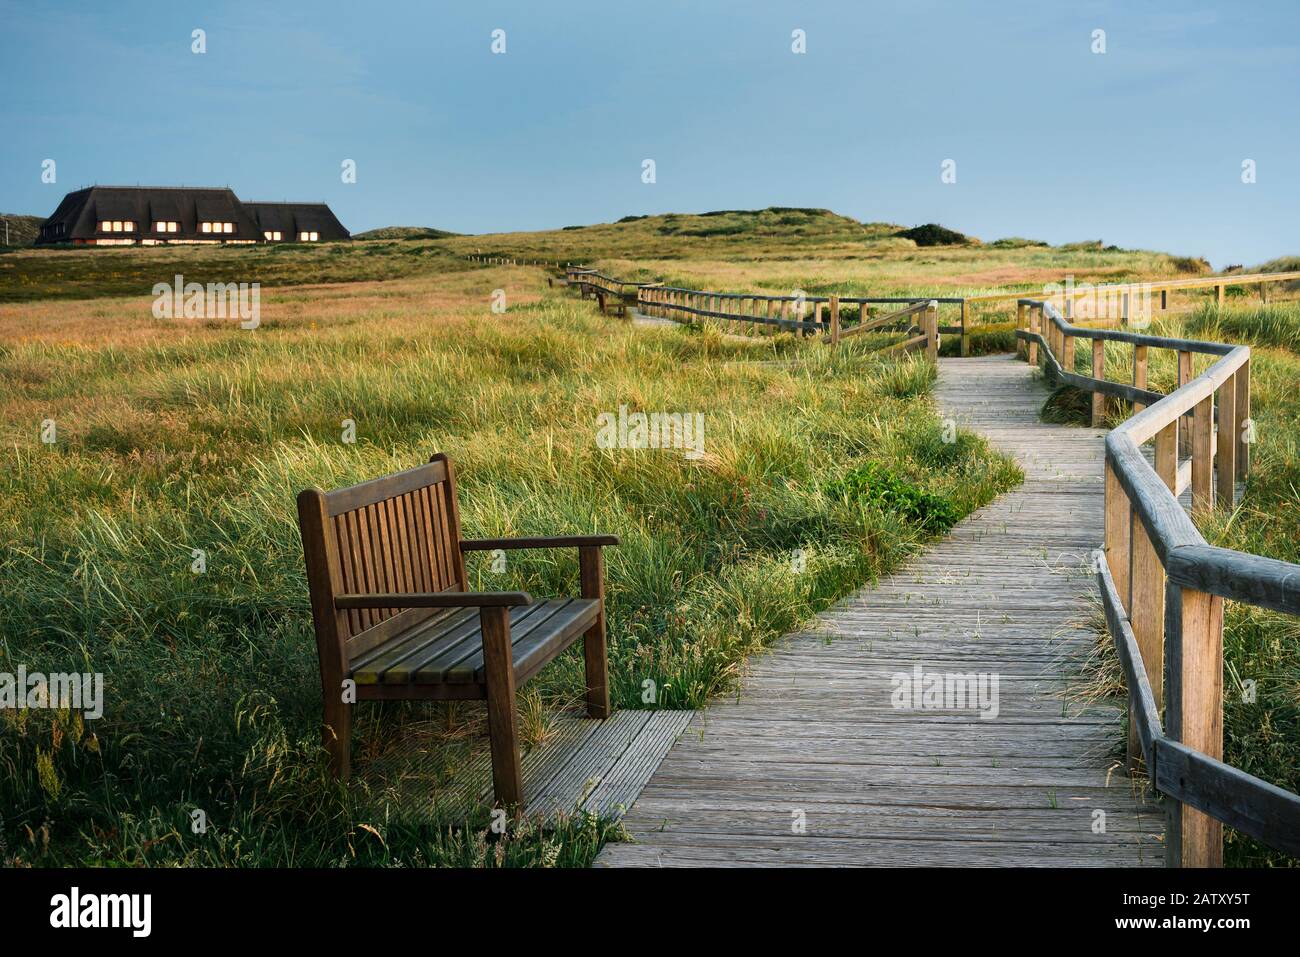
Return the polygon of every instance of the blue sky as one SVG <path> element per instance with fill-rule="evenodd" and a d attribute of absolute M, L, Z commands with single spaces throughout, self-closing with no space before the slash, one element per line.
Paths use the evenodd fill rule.
<path fill-rule="evenodd" d="M 1300 253 L 1300 162 L 1300 3 L 1000 2 L 501 2 L 225 2 L 211 5 L 131 2 L 35 3 L 0 0 L 0 60 L 5 75 L 0 115 L 0 211 L 49 215 L 65 192 L 89 183 L 230 184 L 243 199 L 326 199 L 352 231 L 384 225 L 428 225 L 465 232 L 552 228 L 647 213 L 788 205 L 825 207 L 866 221 L 937 222 L 988 239 L 1015 234 L 1055 242 L 1089 239 L 1209 257 L 1216 266 Z M 206 30 L 207 53 L 191 53 L 191 31 Z M 57 183 L 41 183 L 41 162 L 57 161 Z M 341 183 L 340 163 L 357 162 L 357 183 Z M 491 53 L 491 32 L 506 30 L 506 54 Z M 790 52 L 794 29 L 806 31 L 807 54 Z M 956 160 L 957 182 L 939 179 L 943 160 Z M 641 163 L 656 161 L 657 183 L 642 183 Z M 1090 51 L 1096 29 L 1106 30 L 1106 54 Z M 1246 158 L 1256 161 L 1257 182 L 1240 181 Z"/>

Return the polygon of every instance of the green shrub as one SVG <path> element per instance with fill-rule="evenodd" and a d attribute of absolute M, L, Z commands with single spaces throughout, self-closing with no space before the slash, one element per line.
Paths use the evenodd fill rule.
<path fill-rule="evenodd" d="M 889 467 L 876 462 L 868 462 L 827 485 L 824 489 L 829 496 L 895 515 L 916 524 L 929 532 L 940 533 L 952 527 L 961 517 L 957 507 L 946 496 L 931 492 L 911 482 Z"/>

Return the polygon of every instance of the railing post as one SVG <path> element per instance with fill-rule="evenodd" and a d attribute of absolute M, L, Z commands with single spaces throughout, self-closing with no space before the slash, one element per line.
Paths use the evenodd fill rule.
<path fill-rule="evenodd" d="M 961 301 L 961 315 L 960 324 L 961 328 L 960 339 L 960 353 L 961 357 L 967 357 L 970 352 L 970 340 L 968 328 L 968 305 L 967 301 L 964 297 Z"/>
<path fill-rule="evenodd" d="M 1148 377 L 1148 346 L 1139 344 L 1134 346 L 1133 383 L 1135 388 L 1146 390 Z M 1134 402 L 1134 414 L 1141 411 L 1146 407 L 1145 403 Z"/>
<path fill-rule="evenodd" d="M 1023 302 L 1018 302 L 1017 307 L 1017 311 L 1016 330 L 1027 330 L 1027 305 Z M 1017 336 L 1016 343 L 1016 354 L 1018 358 L 1023 358 L 1026 354 L 1026 343 Z"/>
<path fill-rule="evenodd" d="M 1223 598 L 1202 592 L 1171 586 L 1167 589 L 1166 625 L 1168 698 L 1166 720 L 1168 737 L 1217 760 L 1222 760 L 1223 722 L 1222 703 L 1223 681 Z M 1166 862 L 1172 867 L 1222 867 L 1222 822 L 1174 799 L 1169 799 L 1166 835 Z"/>
<path fill-rule="evenodd" d="M 1215 286 L 1216 294 L 1216 305 L 1221 308 L 1224 304 L 1225 290 L 1225 284 L 1218 284 Z"/>
<path fill-rule="evenodd" d="M 1237 474 L 1236 456 L 1240 441 L 1237 433 L 1236 396 L 1236 373 L 1220 387 L 1217 394 L 1219 425 L 1216 447 L 1217 473 L 1217 498 L 1221 506 L 1230 510 L 1235 506 L 1235 485 Z"/>
<path fill-rule="evenodd" d="M 1191 469 L 1192 473 L 1192 503 L 1194 511 L 1210 510 L 1214 506 L 1213 465 L 1213 395 L 1208 395 L 1193 408 Z"/>
<path fill-rule="evenodd" d="M 1029 316 L 1030 332 L 1035 335 L 1040 333 L 1041 320 L 1044 314 L 1042 305 L 1030 306 Z M 1032 339 L 1028 344 L 1027 351 L 1028 363 L 1032 366 L 1036 366 L 1038 362 L 1038 342 Z"/>
<path fill-rule="evenodd" d="M 1247 359 L 1238 370 L 1235 377 L 1236 389 L 1236 398 L 1235 407 L 1236 415 L 1235 432 L 1238 441 L 1237 464 L 1237 475 L 1244 480 L 1249 473 L 1250 461 L 1250 445 L 1253 440 L 1253 424 L 1251 420 L 1251 406 L 1250 359 Z"/>
<path fill-rule="evenodd" d="M 926 337 L 926 355 L 928 360 L 937 363 L 939 339 L 938 332 L 938 301 L 931 301 L 924 312 L 923 326 Z"/>
<path fill-rule="evenodd" d="M 1105 379 L 1104 346 L 1104 339 L 1092 339 L 1092 378 L 1099 380 Z M 1105 402 L 1105 394 L 1094 390 L 1091 396 L 1091 426 L 1099 428 L 1104 424 Z"/>
<path fill-rule="evenodd" d="M 840 319 L 840 307 L 838 295 L 830 295 L 829 300 L 830 328 L 830 339 L 832 347 L 839 346 L 841 332 Z"/>
<path fill-rule="evenodd" d="M 1126 614 L 1131 611 L 1131 591 L 1130 587 L 1132 515 L 1131 505 L 1111 462 L 1107 460 L 1105 468 L 1104 507 L 1104 551 L 1114 584 Z"/>
<path fill-rule="evenodd" d="M 1075 347 L 1075 337 L 1066 329 L 1062 334 L 1062 352 L 1060 360 L 1063 370 L 1068 373 L 1074 373 L 1075 369 L 1074 351 Z"/>
<path fill-rule="evenodd" d="M 819 301 L 815 303 L 815 309 L 814 320 L 819 329 L 824 328 L 823 323 L 823 310 L 824 304 Z"/>
<path fill-rule="evenodd" d="M 1131 538 L 1132 560 L 1130 584 L 1131 592 L 1130 618 L 1158 713 L 1163 700 L 1165 577 L 1164 569 L 1144 525 L 1134 511 L 1131 522 Z M 1155 471 L 1171 491 L 1175 490 L 1177 477 L 1177 423 L 1170 422 L 1156 435 Z M 1134 712 L 1130 706 L 1128 756 L 1130 769 L 1137 766 L 1141 751 Z"/>
<path fill-rule="evenodd" d="M 1180 350 L 1177 355 L 1177 386 L 1180 388 L 1192 378 L 1192 353 Z M 1180 434 L 1179 441 L 1180 447 L 1190 451 L 1193 447 L 1191 437 L 1191 424 L 1187 416 L 1181 416 L 1180 421 Z"/>

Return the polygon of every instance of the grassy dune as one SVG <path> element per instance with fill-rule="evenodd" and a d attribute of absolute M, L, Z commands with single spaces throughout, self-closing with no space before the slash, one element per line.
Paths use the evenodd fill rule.
<path fill-rule="evenodd" d="M 246 247 L 181 247 L 12 250 L 0 256 L 0 302 L 142 294 L 156 281 L 169 281 L 177 271 L 196 281 L 259 281 L 267 285 L 388 280 L 465 267 L 462 259 L 471 253 L 594 264 L 620 277 L 654 279 L 723 291 L 758 291 L 889 295 L 931 292 L 955 295 L 1015 289 L 1037 290 L 1072 273 L 1079 281 L 1110 282 L 1164 276 L 1196 275 L 1209 269 L 1200 259 L 1084 243 L 1063 246 L 1025 245 L 1026 240 L 923 247 L 897 235 L 904 227 L 887 223 L 863 223 L 827 210 L 779 209 L 647 216 L 614 223 L 536 232 L 418 238 L 418 226 L 372 230 L 356 243 Z"/>
<path fill-rule="evenodd" d="M 545 834 L 526 824 L 503 841 L 488 841 L 482 819 L 467 827 L 404 824 L 387 794 L 337 788 L 324 779 L 318 740 L 319 687 L 293 499 L 303 486 L 336 486 L 415 464 L 441 448 L 460 465 L 464 522 L 468 536 L 604 530 L 622 535 L 623 546 L 609 551 L 610 649 L 615 706 L 641 708 L 643 682 L 655 681 L 661 707 L 692 707 L 733 686 L 744 659 L 833 600 L 895 565 L 928 536 L 1017 480 L 1016 469 L 971 435 L 947 444 L 926 396 L 934 370 L 918 360 L 886 362 L 776 336 L 751 345 L 710 334 L 636 329 L 548 291 L 536 269 L 449 271 L 389 282 L 264 290 L 261 328 L 248 333 L 232 322 L 155 321 L 148 296 L 0 307 L 1 440 L 0 669 L 104 671 L 107 714 L 99 722 L 50 711 L 0 711 L 0 854 L 7 863 L 270 865 L 401 864 L 545 865 L 585 863 L 609 835 L 606 823 L 582 819 Z M 481 705 L 360 706 L 356 756 L 363 767 L 414 733 L 433 740 L 450 775 L 483 743 Z M 596 448 L 596 415 L 625 405 L 642 411 L 703 412 L 706 455 L 694 462 L 675 452 Z M 520 696 L 526 732 L 535 741 L 582 692 L 581 662 L 571 651 Z M 506 575 L 475 564 L 472 585 L 560 594 L 575 582 L 574 556 L 542 554 L 512 562 Z M 844 476 L 873 462 L 895 497 L 858 498 Z M 487 304 L 493 288 L 506 289 L 510 311 L 494 316 Z M 191 833 L 192 810 L 208 815 L 208 834 Z M 55 445 L 38 440 L 44 419 L 57 424 Z M 356 444 L 341 441 L 344 419 L 356 421 Z M 206 552 L 206 573 L 192 572 L 194 548 Z M 800 548 L 807 568 L 792 571 Z"/>

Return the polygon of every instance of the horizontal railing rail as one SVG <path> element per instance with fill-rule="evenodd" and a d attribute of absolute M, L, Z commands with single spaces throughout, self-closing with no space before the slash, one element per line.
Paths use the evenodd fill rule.
<path fill-rule="evenodd" d="M 1135 291 L 1154 292 L 1214 288 L 1221 302 L 1226 287 L 1242 285 L 1258 285 L 1300 280 L 1300 270 L 1274 273 L 1235 273 L 1180 279 L 1137 280 L 1125 283 L 1094 284 L 1086 283 L 1063 285 L 1061 290 L 1052 294 L 1049 299 L 1077 299 L 1090 295 L 1110 300 Z M 1016 292 L 983 294 L 965 297 L 967 302 L 976 303 L 1017 300 L 1026 297 L 1026 292 Z"/>
<path fill-rule="evenodd" d="M 1047 300 L 1018 299 L 1018 352 L 1057 381 L 1093 392 L 1092 424 L 1102 425 L 1106 394 L 1134 402 L 1134 414 L 1106 437 L 1104 544 L 1095 564 L 1102 603 L 1130 695 L 1129 756 L 1144 757 L 1153 786 L 1170 799 L 1165 858 L 1171 866 L 1221 866 L 1223 823 L 1280 850 L 1300 857 L 1300 796 L 1223 763 L 1223 600 L 1300 615 L 1300 565 L 1209 545 L 1177 498 L 1190 485 L 1193 517 L 1214 507 L 1216 497 L 1233 508 L 1237 480 L 1246 476 L 1254 431 L 1250 416 L 1250 347 L 1074 326 Z M 1177 388 L 1167 395 L 1147 390 L 1148 349 L 1168 349 L 1177 353 Z M 1133 385 L 1105 380 L 1105 343 L 1126 343 L 1133 347 Z M 1091 341 L 1091 376 L 1075 370 L 1074 340 Z M 1196 353 L 1215 359 L 1199 376 L 1191 376 Z M 1154 468 L 1141 449 L 1148 441 L 1155 442 Z"/>
<path fill-rule="evenodd" d="M 645 285 L 638 290 L 638 307 L 649 316 L 668 318 L 715 319 L 725 326 L 732 323 L 748 326 L 773 327 L 806 335 L 825 334 L 822 341 L 837 347 L 844 339 L 870 331 L 900 332 L 909 338 L 880 347 L 882 351 L 903 351 L 924 350 L 928 357 L 937 359 L 941 329 L 936 321 L 940 301 L 933 298 L 809 296 L 727 293 L 658 285 Z M 841 325 L 841 307 L 846 304 L 859 306 L 859 316 L 865 316 L 869 304 L 908 305 L 885 316 L 861 318 L 857 324 L 845 327 Z"/>
<path fill-rule="evenodd" d="M 1070 279 L 1055 285 L 1052 294 L 1042 294 L 1042 298 L 1058 304 L 1067 319 L 1088 318 L 1094 322 L 1128 325 L 1130 318 L 1136 318 L 1140 306 L 1148 305 L 1152 296 L 1159 292 L 1159 311 L 1169 309 L 1169 292 L 1214 289 L 1219 306 L 1223 304 L 1227 287 L 1258 286 L 1262 300 L 1267 301 L 1267 288 L 1271 283 L 1300 281 L 1300 270 L 1274 273 L 1237 273 L 1179 279 L 1134 280 L 1130 282 L 1105 284 L 1075 283 Z M 961 355 L 968 355 L 977 306 L 1026 301 L 1035 294 L 1022 291 L 980 294 L 963 297 L 961 309 Z"/>
<path fill-rule="evenodd" d="M 823 333 L 823 341 L 836 346 L 844 339 L 870 331 L 901 333 L 908 338 L 881 347 L 881 351 L 922 351 L 936 360 L 940 334 L 960 328 L 938 326 L 937 314 L 940 303 L 959 303 L 960 299 L 927 297 L 853 297 L 731 293 L 670 286 L 657 282 L 622 279 L 606 275 L 589 267 L 569 265 L 566 269 L 567 284 L 578 289 L 582 296 L 598 298 L 602 312 L 606 312 L 610 301 L 618 300 L 617 310 L 622 314 L 624 305 L 633 303 L 644 316 L 690 322 L 716 320 L 725 328 L 737 323 L 743 328 L 773 328 L 807 336 Z M 857 306 L 860 317 L 865 316 L 868 305 L 905 305 L 884 316 L 860 318 L 856 324 L 841 326 L 841 305 Z"/>

